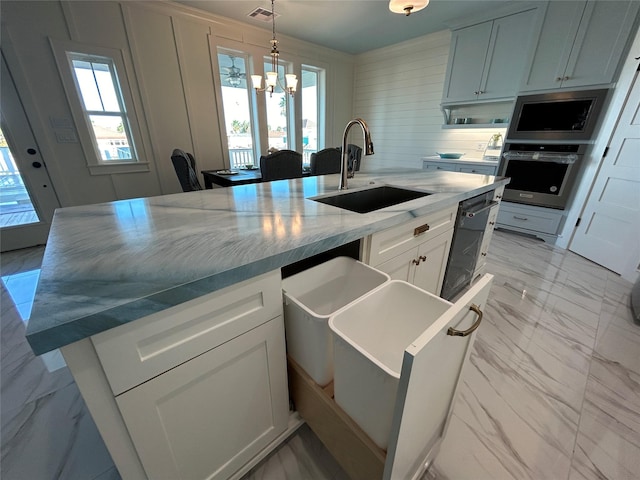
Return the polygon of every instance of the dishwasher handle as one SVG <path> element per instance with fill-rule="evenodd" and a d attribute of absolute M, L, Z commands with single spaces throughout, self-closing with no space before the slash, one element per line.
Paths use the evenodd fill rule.
<path fill-rule="evenodd" d="M 477 210 L 472 210 L 464 211 L 462 212 L 462 216 L 469 218 L 471 218 L 486 211 L 490 209 L 499 203 L 498 201 L 491 201 L 490 203 L 483 207 Z"/>

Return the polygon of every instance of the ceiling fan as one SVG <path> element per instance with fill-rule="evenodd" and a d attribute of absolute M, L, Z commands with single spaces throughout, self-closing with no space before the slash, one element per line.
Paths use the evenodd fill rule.
<path fill-rule="evenodd" d="M 232 55 L 228 55 L 231 62 L 231 67 L 222 67 L 223 73 L 222 71 L 221 75 L 226 75 L 228 84 L 233 87 L 239 87 L 244 79 L 246 79 L 246 73 L 241 72 L 239 68 L 234 65 L 235 57 Z"/>

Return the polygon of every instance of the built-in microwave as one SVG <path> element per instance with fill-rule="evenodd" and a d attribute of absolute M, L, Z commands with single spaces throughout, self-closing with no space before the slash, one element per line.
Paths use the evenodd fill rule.
<path fill-rule="evenodd" d="M 606 88 L 590 90 L 558 92 L 519 96 L 516 101 L 513 114 L 507 134 L 508 140 L 561 141 L 567 142 L 574 141 L 587 142 L 591 140 L 608 91 Z"/>

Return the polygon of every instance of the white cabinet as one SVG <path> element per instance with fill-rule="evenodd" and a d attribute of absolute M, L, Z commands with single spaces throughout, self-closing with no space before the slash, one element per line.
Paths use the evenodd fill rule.
<path fill-rule="evenodd" d="M 537 236 L 542 239 L 549 242 L 554 243 L 558 233 L 561 229 L 564 218 L 564 211 L 548 208 L 507 202 L 503 202 L 500 209 L 497 220 L 497 227 Z"/>
<path fill-rule="evenodd" d="M 499 202 L 491 208 L 484 233 L 474 273 L 474 277 L 484 273 L 485 269 L 488 252 L 494 231 L 497 225 L 497 221 L 502 202 L 501 203 L 505 186 L 501 186 L 494 191 L 493 201 Z"/>
<path fill-rule="evenodd" d="M 529 59 L 527 70 L 524 75 L 521 91 L 527 91 L 588 86 L 609 84 L 613 81 L 620 59 L 637 16 L 640 4 L 637 0 L 623 1 L 594 1 L 553 1 L 548 3 L 544 12 L 544 22 Z"/>
<path fill-rule="evenodd" d="M 375 266 L 375 268 L 389 275 L 392 279 L 403 280 L 413 284 L 431 293 L 439 294 L 442 286 L 452 239 L 452 230 L 448 230 L 426 242 L 391 259 Z"/>
<path fill-rule="evenodd" d="M 126 479 L 226 479 L 246 472 L 247 465 L 264 457 L 284 436 L 289 429 L 289 403 L 280 270 L 275 270 L 221 289 L 64 347 L 63 354 L 122 477 Z"/>
<path fill-rule="evenodd" d="M 508 97 L 515 97 L 519 85 L 518 81 L 524 69 L 534 24 L 536 9 L 518 13 L 453 31 L 448 65 L 442 99 L 443 104 L 498 99 Z"/>
<path fill-rule="evenodd" d="M 366 238 L 363 243 L 363 253 L 362 257 L 364 262 L 388 274 L 393 279 L 401 279 L 414 284 L 425 290 L 438 295 L 441 289 L 451 244 L 457 211 L 457 203 L 440 211 L 429 214 L 406 223 L 374 234 Z"/>
<path fill-rule="evenodd" d="M 286 429 L 289 414 L 283 321 L 280 316 L 151 380 L 118 396 L 116 400 L 145 471 L 150 479 L 166 478 L 191 480 L 228 478 Z"/>
<path fill-rule="evenodd" d="M 423 164 L 422 169 L 429 171 L 447 171 L 478 174 L 485 175 L 496 175 L 498 165 L 498 161 L 494 164 L 478 164 L 470 161 L 464 162 L 465 161 L 457 162 L 448 162 L 423 160 Z"/>

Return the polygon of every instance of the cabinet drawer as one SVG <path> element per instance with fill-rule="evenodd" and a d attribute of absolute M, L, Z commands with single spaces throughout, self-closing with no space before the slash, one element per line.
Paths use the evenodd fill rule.
<path fill-rule="evenodd" d="M 459 171 L 465 173 L 469 173 L 485 175 L 495 175 L 497 167 L 486 165 L 479 165 L 477 166 L 473 165 L 463 164 L 459 166 Z"/>
<path fill-rule="evenodd" d="M 423 165 L 422 169 L 428 171 L 451 171 L 453 172 L 458 171 L 458 165 L 454 163 L 439 162 L 431 163 L 423 160 Z"/>
<path fill-rule="evenodd" d="M 280 270 L 276 270 L 198 298 L 144 318 L 101 333 L 91 338 L 113 392 L 117 395 L 242 334 L 282 313 Z"/>
<path fill-rule="evenodd" d="M 562 218 L 562 213 L 557 212 L 546 209 L 530 209 L 522 207 L 513 206 L 503 203 L 500 209 L 497 222 L 499 226 L 511 226 L 553 235 L 557 234 L 558 229 Z"/>
<path fill-rule="evenodd" d="M 375 266 L 425 242 L 445 231 L 454 227 L 458 206 L 454 204 L 437 212 L 420 217 L 401 225 L 370 235 L 370 246 L 368 264 Z"/>

